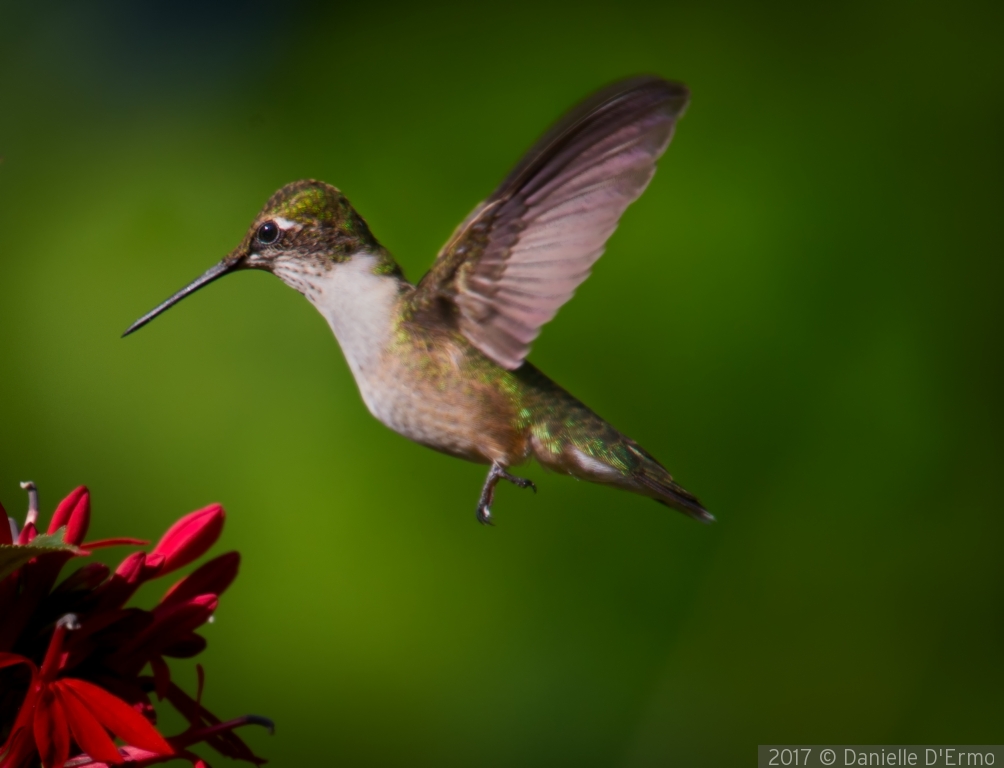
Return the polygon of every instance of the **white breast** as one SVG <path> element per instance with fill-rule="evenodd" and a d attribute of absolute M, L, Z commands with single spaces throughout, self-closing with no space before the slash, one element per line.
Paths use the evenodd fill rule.
<path fill-rule="evenodd" d="M 391 338 L 395 320 L 395 306 L 400 290 L 400 282 L 392 276 L 374 274 L 373 270 L 377 263 L 376 257 L 366 254 L 357 254 L 347 261 L 336 264 L 323 275 L 311 279 L 313 290 L 307 296 L 328 322 L 342 349 L 352 372 L 360 385 L 374 373 Z"/>
<path fill-rule="evenodd" d="M 275 274 L 307 297 L 327 320 L 342 349 L 367 408 L 383 424 L 412 440 L 460 456 L 477 460 L 480 455 L 479 443 L 471 437 L 477 430 L 471 425 L 456 423 L 464 414 L 463 409 L 457 409 L 450 392 L 433 392 L 417 387 L 411 373 L 388 349 L 393 344 L 402 282 L 395 276 L 374 274 L 375 258 L 366 254 L 357 254 L 347 261 L 332 265 L 330 269 L 307 274 L 295 265 L 276 265 Z"/>
<path fill-rule="evenodd" d="M 387 426 L 401 433 L 401 415 L 409 410 L 413 392 L 408 382 L 394 376 L 388 368 L 389 357 L 386 352 L 392 340 L 396 319 L 396 304 L 400 294 L 401 281 L 393 276 L 374 274 L 377 258 L 367 254 L 356 254 L 347 261 L 335 264 L 322 274 L 312 274 L 305 278 L 302 273 L 286 275 L 281 269 L 276 269 L 276 274 L 303 293 L 327 320 L 341 348 L 367 407 L 374 416 Z"/>

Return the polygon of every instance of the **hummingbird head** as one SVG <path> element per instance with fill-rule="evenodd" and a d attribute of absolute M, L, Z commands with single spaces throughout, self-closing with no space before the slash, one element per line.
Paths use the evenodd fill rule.
<path fill-rule="evenodd" d="M 297 270 L 311 264 L 314 268 L 325 270 L 361 251 L 372 252 L 382 249 L 363 220 L 337 188 L 321 181 L 305 180 L 289 184 L 277 191 L 265 205 L 249 229 L 241 245 L 227 257 L 243 268 L 262 269 L 278 274 L 288 269 Z"/>
<path fill-rule="evenodd" d="M 365 222 L 339 190 L 333 186 L 317 180 L 302 180 L 287 185 L 275 192 L 255 219 L 239 246 L 201 276 L 131 325 L 122 336 L 129 335 L 195 291 L 229 273 L 245 269 L 258 269 L 271 272 L 301 293 L 309 292 L 312 277 L 318 277 L 361 252 L 377 257 L 378 271 L 387 274 L 397 274 L 400 270 L 384 248 L 376 241 Z"/>

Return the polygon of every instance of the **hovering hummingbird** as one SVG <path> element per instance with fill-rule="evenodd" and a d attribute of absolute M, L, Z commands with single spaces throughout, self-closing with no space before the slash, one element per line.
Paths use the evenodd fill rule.
<path fill-rule="evenodd" d="M 477 206 L 446 243 L 429 272 L 414 286 L 338 188 L 316 180 L 295 181 L 276 192 L 258 215 L 239 246 L 222 261 L 129 327 L 126 336 L 193 292 L 228 273 L 244 269 L 267 270 L 304 295 L 327 320 L 344 353 L 367 408 L 379 421 L 411 440 L 456 457 L 491 466 L 477 504 L 476 519 L 489 525 L 496 483 L 503 480 L 537 491 L 533 483 L 507 471 L 532 457 L 548 469 L 641 494 L 707 523 L 715 519 L 645 449 L 626 437 L 525 360 L 534 338 L 589 274 L 626 207 L 643 192 L 689 101 L 687 87 L 652 76 L 617 82 L 578 105 L 537 142 L 488 199 Z"/>

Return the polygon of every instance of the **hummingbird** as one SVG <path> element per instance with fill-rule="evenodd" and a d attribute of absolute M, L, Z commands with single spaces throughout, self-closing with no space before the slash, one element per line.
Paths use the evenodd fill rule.
<path fill-rule="evenodd" d="M 249 269 L 268 271 L 305 296 L 326 319 L 343 352 L 367 409 L 383 424 L 407 438 L 448 455 L 490 466 L 475 509 L 478 522 L 491 525 L 494 493 L 500 480 L 537 491 L 533 481 L 510 474 L 509 469 L 533 458 L 546 469 L 641 494 L 706 523 L 715 518 L 648 452 L 526 361 L 533 341 L 589 274 L 627 206 L 644 191 L 689 101 L 685 85 L 650 75 L 619 81 L 597 92 L 566 114 L 530 149 L 489 198 L 477 205 L 451 236 L 424 277 L 413 285 L 339 189 L 318 180 L 301 180 L 282 187 L 268 200 L 236 249 L 194 281 L 131 325 L 122 336 L 128 335 L 200 288 L 232 272 Z"/>

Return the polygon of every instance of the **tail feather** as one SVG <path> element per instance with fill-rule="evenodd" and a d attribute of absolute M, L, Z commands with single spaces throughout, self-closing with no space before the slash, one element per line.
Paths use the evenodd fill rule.
<path fill-rule="evenodd" d="M 624 435 L 533 367 L 528 362 L 516 372 L 528 386 L 528 391 L 541 399 L 532 404 L 535 418 L 530 427 L 532 453 L 542 466 L 589 481 L 612 486 L 652 498 L 660 503 L 705 523 L 715 520 L 696 497 L 676 483 L 668 471 L 652 456 L 634 441 Z"/>
<path fill-rule="evenodd" d="M 697 497 L 675 482 L 668 471 L 646 451 L 630 440 L 628 448 L 638 461 L 631 474 L 632 479 L 657 502 L 681 512 L 704 523 L 715 522 L 714 516 L 705 509 Z"/>
<path fill-rule="evenodd" d="M 704 523 L 715 522 L 714 518 L 695 496 L 675 482 L 670 474 L 658 461 L 632 440 L 609 428 L 608 440 L 570 442 L 558 453 L 543 451 L 536 454 L 542 465 L 589 481 L 613 486 L 652 498 L 656 501 Z"/>
<path fill-rule="evenodd" d="M 695 496 L 673 481 L 666 471 L 662 477 L 654 477 L 648 472 L 643 472 L 636 476 L 639 483 L 645 488 L 658 495 L 653 496 L 654 500 L 664 505 L 682 512 L 704 523 L 710 523 L 715 521 L 714 516 L 706 510 Z"/>

